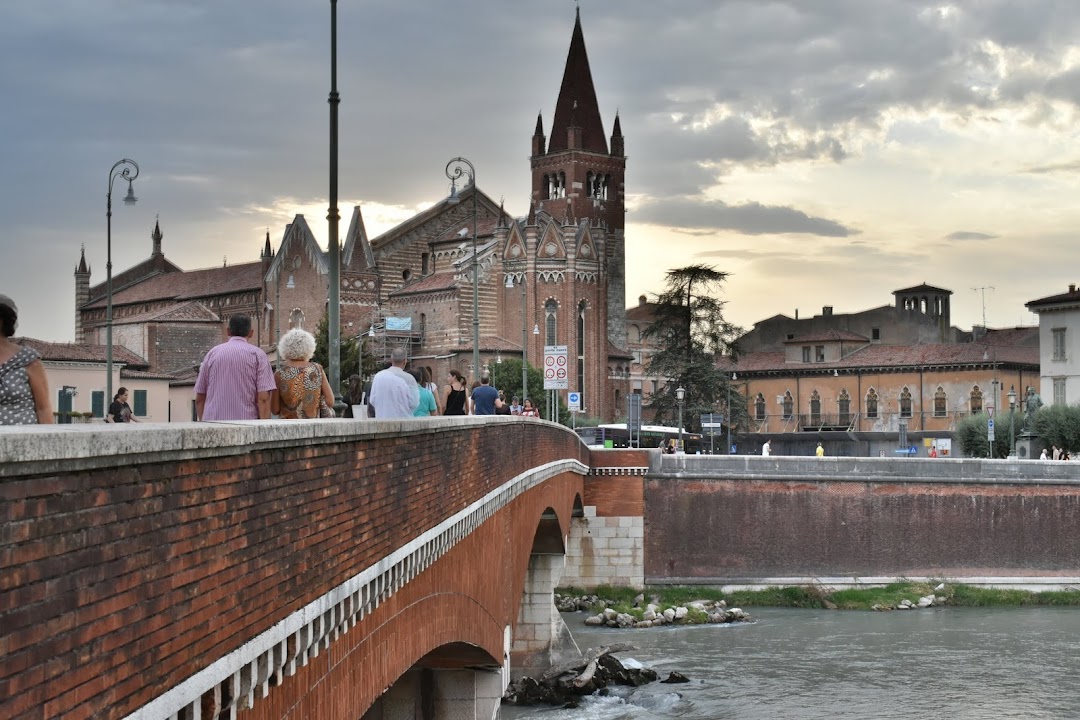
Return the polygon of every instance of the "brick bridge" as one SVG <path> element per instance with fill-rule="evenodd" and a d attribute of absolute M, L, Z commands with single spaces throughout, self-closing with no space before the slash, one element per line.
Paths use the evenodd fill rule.
<path fill-rule="evenodd" d="M 514 418 L 444 418 L 403 422 L 288 422 L 0 429 L 0 718 L 345 718 L 493 718 L 511 669 L 526 671 L 577 651 L 551 601 L 554 585 L 693 583 L 715 585 L 888 580 L 897 577 L 946 577 L 971 582 L 1056 586 L 1080 583 L 1080 464 L 1006 461 L 663 456 L 653 451 L 588 450 L 569 430 L 547 423 Z"/>

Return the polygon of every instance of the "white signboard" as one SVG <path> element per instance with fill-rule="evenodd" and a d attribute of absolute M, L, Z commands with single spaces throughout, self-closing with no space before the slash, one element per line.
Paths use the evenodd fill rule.
<path fill-rule="evenodd" d="M 567 396 L 568 409 L 572 412 L 581 412 L 582 401 L 581 394 L 577 392 L 570 392 Z"/>
<path fill-rule="evenodd" d="M 544 345 L 544 390 L 565 390 L 569 389 L 568 374 L 568 362 L 567 345 Z"/>

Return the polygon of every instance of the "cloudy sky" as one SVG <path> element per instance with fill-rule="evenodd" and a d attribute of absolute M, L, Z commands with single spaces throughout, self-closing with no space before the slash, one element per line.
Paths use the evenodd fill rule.
<path fill-rule="evenodd" d="M 1023 304 L 1080 280 L 1077 117 L 1080 100 L 1080 4 L 1072 0 L 962 0 L 947 5 L 900 0 L 745 0 L 581 0 L 583 27 L 606 134 L 619 111 L 628 154 L 627 301 L 661 289 L 665 270 L 703 261 L 732 274 L 725 293 L 728 318 L 745 326 L 775 314 L 857 311 L 892 302 L 891 290 L 925 282 L 952 289 L 954 323 L 967 328 L 985 318 L 992 327 L 1033 323 Z M 325 0 L 11 0 L 0 2 L 0 251 L 0 289 L 22 305 L 20 334 L 57 341 L 73 339 L 73 272 L 83 244 L 96 282 L 105 280 L 107 171 L 121 157 L 140 164 L 134 208 L 119 203 L 127 187 L 114 185 L 112 253 L 115 273 L 149 256 L 154 216 L 160 216 L 166 255 L 185 270 L 255 260 L 268 228 L 275 246 L 292 215 L 302 212 L 326 246 L 330 3 Z M 445 163 L 458 154 L 473 160 L 481 188 L 517 216 L 527 212 L 530 140 L 539 111 L 549 129 L 575 15 L 571 0 L 338 1 L 342 232 L 352 205 L 361 204 L 372 237 L 446 196 Z"/>

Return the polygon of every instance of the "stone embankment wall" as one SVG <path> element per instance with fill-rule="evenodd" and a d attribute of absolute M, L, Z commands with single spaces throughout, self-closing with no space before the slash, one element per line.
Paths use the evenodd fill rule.
<path fill-rule="evenodd" d="M 649 583 L 737 585 L 778 584 L 824 581 L 833 584 L 902 577 L 944 577 L 980 584 L 1036 586 L 1074 583 L 1080 576 L 1080 463 L 936 459 L 667 456 L 653 453 L 644 485 L 644 579 Z"/>

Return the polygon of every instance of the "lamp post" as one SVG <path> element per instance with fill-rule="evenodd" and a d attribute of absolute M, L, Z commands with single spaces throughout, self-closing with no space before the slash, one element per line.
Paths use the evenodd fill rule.
<path fill-rule="evenodd" d="M 1015 386 L 1011 384 L 1010 389 L 1007 395 L 1009 400 L 1010 414 L 1010 455 L 1015 457 L 1015 440 L 1014 417 L 1017 396 L 1015 390 Z"/>
<path fill-rule="evenodd" d="M 733 372 L 729 382 L 727 384 L 727 454 L 730 454 L 732 445 L 731 428 L 732 417 L 731 412 L 731 382 L 737 380 L 737 373 Z"/>
<path fill-rule="evenodd" d="M 678 449 L 684 452 L 683 443 L 683 408 L 685 396 L 685 390 L 681 385 L 675 389 L 678 406 Z"/>
<path fill-rule="evenodd" d="M 128 182 L 128 191 L 123 200 L 124 204 L 133 205 L 137 200 L 133 190 L 133 180 L 139 175 L 139 166 L 132 160 L 124 158 L 114 164 L 109 172 L 108 178 L 107 201 L 107 223 L 106 308 L 106 404 L 112 402 L 113 396 L 112 390 L 113 370 L 113 345 L 112 341 L 113 321 L 112 293 L 111 231 L 112 197 L 113 182 L 118 176 Z"/>
<path fill-rule="evenodd" d="M 338 230 L 340 215 L 338 207 L 338 109 L 340 98 L 337 88 L 336 20 L 337 0 L 331 0 L 331 86 L 328 98 L 329 110 L 329 176 L 328 243 L 329 265 L 328 322 L 328 372 L 330 384 L 335 397 L 335 407 L 339 415 L 344 408 L 341 399 L 340 366 L 340 296 L 341 274 Z"/>
<path fill-rule="evenodd" d="M 528 336 L 527 319 L 527 299 L 525 273 L 523 269 L 521 278 L 522 300 L 522 371 L 521 375 L 522 385 L 522 391 L 520 402 L 523 404 L 527 396 L 527 340 Z M 513 276 L 508 274 L 505 286 L 508 290 L 514 287 Z M 538 326 L 536 330 L 538 334 Z"/>
<path fill-rule="evenodd" d="M 478 299 L 478 269 L 477 246 L 477 196 L 475 168 L 471 162 L 463 157 L 457 157 L 448 162 L 445 171 L 446 176 L 452 181 L 451 193 L 447 201 L 451 204 L 457 204 L 460 200 L 457 194 L 456 181 L 464 175 L 468 175 L 469 181 L 473 188 L 473 221 L 472 244 L 472 274 L 473 296 L 472 319 L 473 341 L 473 367 L 476 374 L 480 373 L 479 350 L 480 339 L 479 330 Z"/>

